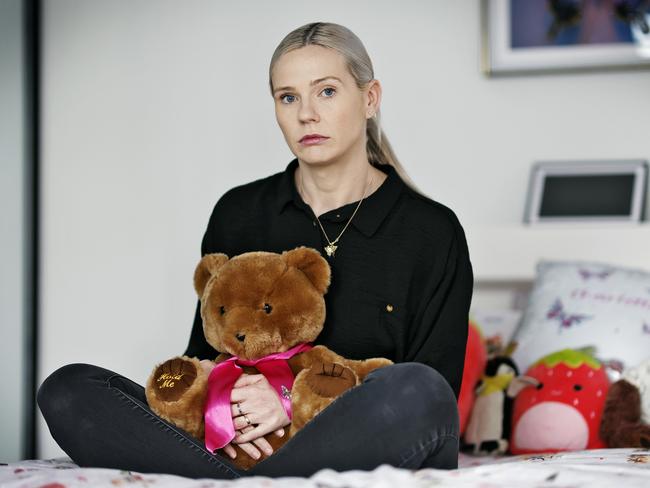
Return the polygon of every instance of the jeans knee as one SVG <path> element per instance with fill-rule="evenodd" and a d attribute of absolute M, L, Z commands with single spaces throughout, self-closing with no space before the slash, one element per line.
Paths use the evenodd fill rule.
<path fill-rule="evenodd" d="M 79 363 L 73 363 L 61 367 L 50 374 L 38 388 L 36 400 L 41 411 L 46 418 L 50 414 L 55 415 L 58 413 L 69 412 L 69 410 L 75 403 L 75 399 L 87 386 L 87 381 L 91 373 L 96 367 L 92 365 Z"/>
<path fill-rule="evenodd" d="M 393 395 L 394 401 L 400 405 L 400 409 L 408 409 L 408 415 L 420 419 L 431 419 L 435 424 L 443 423 L 458 428 L 458 410 L 456 398 L 452 389 L 443 376 L 436 370 L 424 364 L 415 362 L 395 364 L 375 371 L 378 377 L 383 377 L 389 382 Z"/>

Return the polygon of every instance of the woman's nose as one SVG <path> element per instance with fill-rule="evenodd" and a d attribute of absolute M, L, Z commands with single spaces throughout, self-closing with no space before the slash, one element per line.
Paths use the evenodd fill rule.
<path fill-rule="evenodd" d="M 299 113 L 299 118 L 301 122 L 319 121 L 319 116 L 315 107 L 313 103 L 309 102 L 302 102 L 300 106 Z"/>

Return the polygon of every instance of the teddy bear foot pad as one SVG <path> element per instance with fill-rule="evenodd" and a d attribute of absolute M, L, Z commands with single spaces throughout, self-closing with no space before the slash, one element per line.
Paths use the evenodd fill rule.
<path fill-rule="evenodd" d="M 154 374 L 155 382 L 155 393 L 159 400 L 166 402 L 178 401 L 191 387 L 194 383 L 197 377 L 197 369 L 194 363 L 188 360 L 179 358 L 175 358 L 162 363 L 156 370 Z"/>
<path fill-rule="evenodd" d="M 338 363 L 319 362 L 312 366 L 305 376 L 305 380 L 312 391 L 322 397 L 333 398 L 337 396 L 358 384 L 358 380 L 357 376 L 353 370 Z"/>

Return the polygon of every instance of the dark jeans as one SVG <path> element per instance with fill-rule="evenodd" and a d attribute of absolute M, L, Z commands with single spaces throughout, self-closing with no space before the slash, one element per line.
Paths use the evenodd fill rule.
<path fill-rule="evenodd" d="M 155 415 L 147 405 L 143 387 L 114 372 L 89 364 L 69 364 L 52 373 L 39 388 L 37 401 L 53 437 L 64 451 L 80 466 L 114 468 L 143 472 L 167 473 L 194 478 L 236 478 L 249 475 L 271 476 L 308 476 L 325 467 L 340 471 L 355 469 L 371 470 L 384 463 L 403 468 L 416 469 L 427 467 L 449 469 L 456 468 L 458 459 L 458 413 L 455 397 L 449 385 L 436 370 L 418 363 L 400 363 L 372 371 L 362 384 L 346 392 L 311 421 L 280 449 L 248 471 L 238 470 L 229 462 L 229 458 L 211 454 L 200 441 Z"/>

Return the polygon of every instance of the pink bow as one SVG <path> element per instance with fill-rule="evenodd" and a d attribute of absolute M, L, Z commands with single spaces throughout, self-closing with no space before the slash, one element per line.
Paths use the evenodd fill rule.
<path fill-rule="evenodd" d="M 312 349 L 311 345 L 302 343 L 284 352 L 272 354 L 255 360 L 245 360 L 234 356 L 216 365 L 211 372 L 208 379 L 208 390 L 206 404 L 204 409 L 205 429 L 205 444 L 207 449 L 212 452 L 227 445 L 234 437 L 235 433 L 232 419 L 230 399 L 233 386 L 243 371 L 238 365 L 254 366 L 266 377 L 271 385 L 277 392 L 288 417 L 292 419 L 290 392 L 293 385 L 294 377 L 286 360 L 299 353 Z"/>

